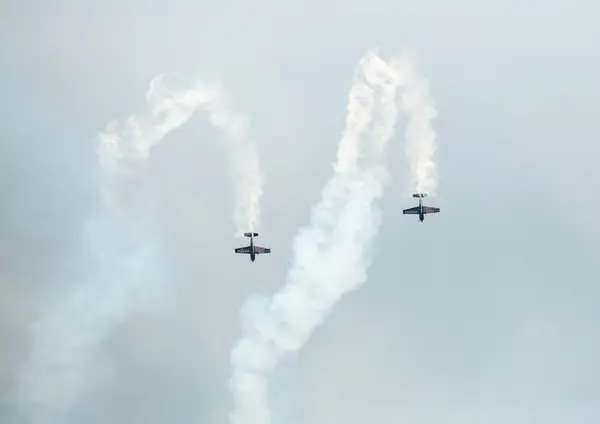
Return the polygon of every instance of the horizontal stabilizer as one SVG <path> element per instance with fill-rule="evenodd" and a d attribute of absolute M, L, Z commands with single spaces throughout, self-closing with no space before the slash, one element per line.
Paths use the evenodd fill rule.
<path fill-rule="evenodd" d="M 426 193 L 416 193 L 412 195 L 412 197 L 417 198 L 423 198 L 428 196 L 428 194 Z"/>
<path fill-rule="evenodd" d="M 248 237 L 253 237 L 251 236 L 257 237 L 259 234 L 255 232 L 253 233 L 251 232 L 247 232 L 243 234 L 245 235 L 243 236 Z"/>

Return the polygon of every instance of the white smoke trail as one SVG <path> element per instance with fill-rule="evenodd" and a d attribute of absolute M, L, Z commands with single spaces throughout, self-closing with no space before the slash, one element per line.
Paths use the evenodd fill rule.
<path fill-rule="evenodd" d="M 199 107 L 207 112 L 211 123 L 223 132 L 231 161 L 231 174 L 235 189 L 236 206 L 234 214 L 234 220 L 236 227 L 236 236 L 244 232 L 258 230 L 260 225 L 260 203 L 264 182 L 264 176 L 261 170 L 257 147 L 248 134 L 249 121 L 246 116 L 234 111 L 224 90 L 218 85 L 208 85 L 197 81 L 192 84 L 190 89 L 177 92 L 171 90 L 163 83 L 167 74 L 156 77 L 151 83 L 151 88 L 146 99 L 153 104 L 152 117 L 165 116 L 162 124 L 152 127 L 143 124 L 135 117 L 128 120 L 124 129 L 120 130 L 115 122 L 110 123 L 102 140 L 101 159 L 114 168 L 114 162 L 120 159 L 126 151 L 133 158 L 146 158 L 151 147 L 175 126 L 177 127 L 189 119 L 192 113 Z M 117 147 L 121 138 L 118 132 L 131 136 L 128 145 Z"/>
<path fill-rule="evenodd" d="M 206 109 L 210 115 L 211 122 L 225 133 L 231 161 L 231 172 L 235 187 L 237 203 L 234 218 L 236 225 L 236 235 L 241 235 L 245 232 L 260 230 L 260 200 L 264 183 L 264 176 L 261 170 L 257 147 L 248 136 L 248 119 L 241 114 L 232 112 L 230 107 L 226 104 L 225 96 L 221 95 L 206 105 Z"/>
<path fill-rule="evenodd" d="M 397 111 L 394 99 L 398 85 L 402 83 L 403 75 L 371 51 L 359 62 L 363 77 L 357 73 L 350 93 L 346 128 L 339 146 L 334 176 L 324 190 L 322 200 L 313 211 L 310 226 L 300 231 L 294 243 L 294 261 L 284 287 L 270 299 L 253 298 L 244 305 L 241 314 L 243 335 L 234 348 L 231 356 L 233 372 L 230 385 L 234 400 L 234 410 L 231 415 L 232 424 L 270 424 L 270 411 L 267 404 L 267 376 L 286 354 L 299 350 L 343 294 L 359 287 L 366 279 L 366 272 L 370 263 L 369 248 L 380 222 L 379 212 L 374 209 L 373 201 L 382 195 L 387 176 L 383 164 L 383 151 L 393 133 Z M 367 165 L 360 166 L 359 160 L 365 153 L 358 139 L 370 123 L 376 89 L 382 90 L 381 102 L 382 114 L 372 133 L 374 140 L 366 153 Z"/>
<path fill-rule="evenodd" d="M 238 229 L 258 227 L 259 203 L 263 182 L 255 146 L 246 139 L 247 123 L 245 118 L 232 113 L 226 108 L 223 91 L 220 86 L 195 82 L 189 89 L 173 90 L 165 81 L 168 75 L 164 74 L 152 80 L 146 98 L 152 111 L 147 117 L 132 116 L 123 124 L 112 120 L 97 138 L 99 162 L 101 166 L 100 189 L 104 208 L 90 219 L 88 229 L 88 241 L 96 261 L 97 271 L 93 278 L 78 285 L 68 297 L 59 301 L 35 324 L 33 352 L 26 362 L 19 382 L 18 405 L 24 420 L 33 423 L 64 423 L 85 388 L 91 386 L 95 346 L 116 326 L 125 320 L 136 309 L 164 295 L 166 271 L 158 269 L 160 255 L 156 241 L 156 232 L 151 226 L 151 214 L 145 207 L 145 202 L 133 188 L 141 175 L 151 149 L 168 134 L 188 121 L 197 109 L 203 107 L 209 112 L 212 123 L 225 132 L 233 160 L 238 202 L 235 218 Z"/>
<path fill-rule="evenodd" d="M 411 59 L 407 57 L 398 61 L 397 65 L 407 77 L 406 90 L 401 99 L 402 108 L 411 118 L 406 130 L 407 146 L 407 153 L 410 169 L 412 192 L 423 192 L 435 196 L 438 183 L 438 171 L 434 156 L 437 149 L 436 134 L 432 126 L 432 120 L 437 117 L 434 100 L 431 95 L 428 81 L 418 73 Z"/>
<path fill-rule="evenodd" d="M 98 136 L 98 153 L 102 169 L 101 188 L 105 204 L 89 221 L 88 236 L 96 268 L 91 279 L 78 284 L 70 295 L 58 301 L 36 323 L 33 329 L 33 352 L 24 364 L 17 393 L 17 404 L 24 423 L 64 424 L 73 413 L 73 407 L 86 388 L 93 385 L 95 375 L 94 348 L 106 337 L 110 330 L 122 322 L 137 308 L 161 297 L 166 281 L 156 243 L 156 231 L 150 226 L 151 216 L 142 203 L 132 205 L 125 202 L 132 193 L 128 188 L 137 178 L 152 146 L 159 142 L 170 132 L 185 123 L 192 115 L 195 109 L 213 99 L 218 91 L 200 85 L 180 92 L 171 92 L 163 83 L 163 75 L 151 81 L 147 99 L 152 111 L 151 115 L 143 118 L 132 116 L 123 126 L 113 121 L 107 127 L 107 131 Z"/>

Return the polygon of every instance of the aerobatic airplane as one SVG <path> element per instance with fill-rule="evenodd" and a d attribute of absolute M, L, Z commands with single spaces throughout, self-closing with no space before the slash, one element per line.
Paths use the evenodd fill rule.
<path fill-rule="evenodd" d="M 243 235 L 250 238 L 250 245 L 245 247 L 235 248 L 235 253 L 244 254 L 250 254 L 250 260 L 254 263 L 257 254 L 263 254 L 270 253 L 272 249 L 258 246 L 254 245 L 253 241 L 253 237 L 259 236 L 259 234 L 255 232 L 248 232 Z"/>
<path fill-rule="evenodd" d="M 412 195 L 415 198 L 419 198 L 419 205 L 415 207 L 403 210 L 403 214 L 418 214 L 420 222 L 423 222 L 425 214 L 436 213 L 440 213 L 440 208 L 434 207 L 423 206 L 422 199 L 428 195 L 425 193 L 416 193 Z"/>

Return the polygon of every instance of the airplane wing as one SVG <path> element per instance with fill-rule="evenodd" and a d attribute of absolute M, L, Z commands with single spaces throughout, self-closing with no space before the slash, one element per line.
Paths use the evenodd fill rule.
<path fill-rule="evenodd" d="M 270 253 L 271 251 L 271 249 L 258 246 L 255 246 L 255 253 L 258 254 Z"/>
<path fill-rule="evenodd" d="M 424 206 L 423 209 L 424 214 L 435 213 L 436 213 L 440 212 L 440 208 L 434 207 L 430 207 Z"/>
<path fill-rule="evenodd" d="M 419 207 L 412 207 L 414 208 L 405 209 L 403 210 L 403 214 L 419 214 Z"/>
<path fill-rule="evenodd" d="M 235 253 L 244 254 L 250 254 L 250 246 L 245 246 L 247 247 L 235 248 Z"/>

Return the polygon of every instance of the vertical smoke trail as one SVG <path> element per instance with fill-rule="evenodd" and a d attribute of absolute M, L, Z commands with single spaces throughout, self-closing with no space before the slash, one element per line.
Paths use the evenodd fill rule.
<path fill-rule="evenodd" d="M 113 121 L 107 127 L 107 131 L 98 137 L 98 153 L 102 171 L 101 190 L 105 204 L 90 218 L 87 236 L 97 267 L 91 279 L 79 283 L 66 298 L 61 299 L 40 318 L 33 328 L 34 345 L 32 354 L 26 361 L 20 378 L 17 396 L 19 410 L 22 414 L 22 422 L 36 424 L 64 424 L 72 415 L 74 406 L 80 396 L 100 375 L 95 374 L 94 349 L 114 327 L 125 320 L 136 308 L 160 297 L 165 283 L 155 232 L 151 224 L 151 214 L 144 208 L 143 199 L 137 198 L 134 205 L 125 202 L 132 193 L 129 186 L 140 176 L 141 168 L 152 146 L 159 142 L 171 131 L 179 127 L 191 117 L 195 109 L 214 98 L 216 91 L 198 85 L 188 90 L 173 92 L 167 89 L 161 76 L 151 82 L 147 98 L 152 110 L 151 116 L 142 118 L 131 116 L 123 126 Z"/>
<path fill-rule="evenodd" d="M 264 176 L 260 168 L 260 162 L 256 146 L 248 136 L 248 119 L 242 115 L 234 113 L 226 104 L 226 98 L 222 95 L 214 99 L 204 107 L 210 115 L 211 122 L 225 133 L 228 148 L 230 152 L 232 176 L 236 190 L 237 203 L 234 218 L 236 225 L 236 231 L 238 236 L 248 231 L 258 231 L 260 224 L 260 200 L 264 183 Z"/>
<path fill-rule="evenodd" d="M 438 182 L 438 171 L 434 156 L 437 149 L 436 134 L 432 127 L 432 120 L 437 117 L 434 100 L 431 96 L 428 81 L 418 74 L 411 61 L 405 58 L 399 61 L 397 65 L 407 76 L 407 88 L 401 99 L 402 108 L 411 118 L 406 130 L 407 145 L 406 149 L 410 167 L 411 181 L 413 192 L 422 192 L 435 195 Z"/>
<path fill-rule="evenodd" d="M 234 399 L 234 410 L 231 415 L 232 424 L 270 424 L 270 411 L 267 405 L 267 376 L 286 354 L 299 350 L 343 294 L 359 287 L 366 279 L 366 272 L 370 262 L 369 248 L 380 222 L 379 213 L 373 207 L 374 200 L 382 195 L 387 175 L 383 166 L 383 151 L 393 132 L 397 113 L 395 101 L 396 91 L 403 78 L 402 74 L 379 58 L 373 51 L 360 60 L 361 75 L 357 72 L 350 92 L 346 128 L 339 146 L 334 176 L 324 189 L 322 200 L 313 211 L 310 226 L 300 231 L 294 243 L 294 261 L 284 287 L 270 299 L 252 298 L 243 307 L 241 313 L 243 336 L 233 349 L 231 357 L 233 371 L 230 386 Z M 374 104 L 374 96 L 377 89 L 383 92 L 380 100 L 382 113 L 372 132 L 371 144 L 361 148 L 359 138 L 369 125 Z M 367 164 L 361 167 L 359 161 L 366 158 Z"/>

